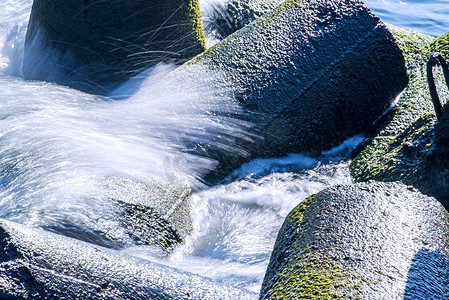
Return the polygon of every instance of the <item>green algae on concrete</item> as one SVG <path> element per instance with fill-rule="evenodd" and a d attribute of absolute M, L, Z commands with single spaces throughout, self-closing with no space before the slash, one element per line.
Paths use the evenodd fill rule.
<path fill-rule="evenodd" d="M 68 1 L 34 0 L 26 37 L 23 70 L 26 79 L 53 81 L 59 84 L 71 86 L 85 91 L 106 94 L 119 84 L 142 71 L 161 62 L 169 62 L 182 63 L 205 50 L 205 37 L 198 0 L 175 0 L 165 1 L 145 0 L 139 1 L 117 0 L 106 1 L 74 0 Z"/>
<path fill-rule="evenodd" d="M 290 244 L 297 251 L 292 257 L 283 261 L 270 262 L 270 266 L 266 273 L 265 278 L 273 277 L 277 278 L 272 284 L 269 291 L 264 294 L 264 290 L 262 290 L 263 297 L 260 299 L 333 299 L 342 297 L 342 288 L 345 289 L 352 284 L 350 272 L 340 264 L 330 260 L 320 253 L 316 253 L 309 245 L 310 239 L 298 238 L 298 231 L 306 222 L 304 214 L 316 200 L 317 195 L 313 195 L 305 199 L 293 210 L 288 215 L 279 233 L 278 240 L 282 239 L 281 243 L 288 248 Z M 290 255 L 293 254 L 292 250 L 287 250 L 281 249 Z M 357 287 L 354 287 L 355 293 L 357 295 Z M 276 247 L 275 252 L 280 251 Z M 279 270 L 283 271 L 279 273 L 275 273 Z"/>
<path fill-rule="evenodd" d="M 435 41 L 431 46 L 432 52 L 439 52 L 444 56 L 447 58 L 449 57 L 449 32 L 447 33 L 435 40 Z"/>
<path fill-rule="evenodd" d="M 379 121 L 371 136 L 367 138 L 358 154 L 353 160 L 350 166 L 351 175 L 358 181 L 374 180 L 389 181 L 400 180 L 419 189 L 424 193 L 437 197 L 445 206 L 449 208 L 448 173 L 447 167 L 449 164 L 448 159 L 444 159 L 447 154 L 440 152 L 441 138 L 435 137 L 435 126 L 440 129 L 444 121 L 437 123 L 427 83 L 426 65 L 431 53 L 435 51 L 445 52 L 445 45 L 444 38 L 436 39 L 427 35 L 391 26 L 390 28 L 404 54 L 407 64 L 410 80 L 409 84 L 392 111 Z M 434 67 L 440 97 L 444 102 L 449 96 L 441 71 Z"/>
<path fill-rule="evenodd" d="M 108 209 L 109 215 L 98 220 L 93 225 L 85 224 L 78 225 L 70 223 L 65 226 L 57 224 L 44 224 L 43 228 L 69 237 L 74 238 L 107 248 L 119 249 L 137 245 L 151 246 L 152 254 L 162 257 L 169 255 L 176 246 L 183 242 L 193 229 L 190 198 L 192 194 L 192 190 L 187 184 L 173 181 L 169 182 L 162 182 L 154 180 L 144 181 L 133 178 L 108 176 L 98 181 L 103 192 L 105 209 Z"/>
<path fill-rule="evenodd" d="M 206 49 L 206 45 L 204 27 L 202 19 L 202 15 L 198 1 L 188 1 L 187 8 L 187 18 L 190 22 L 189 21 L 190 28 L 184 32 L 187 36 L 191 35 L 193 38 L 193 40 L 199 42 L 200 46 L 199 47 L 201 50 L 197 52 L 200 53 Z M 188 56 L 194 56 L 195 54 L 193 52 Z M 187 44 L 185 48 L 190 48 Z"/>
<path fill-rule="evenodd" d="M 345 290 L 349 292 L 348 286 L 353 286 L 353 290 L 350 291 L 353 295 L 349 298 L 355 299 L 359 299 L 358 292 L 359 287 L 353 284 L 351 279 L 350 270 L 345 270 L 343 266 L 338 265 L 322 256 L 313 257 L 310 253 L 304 257 L 300 256 L 297 260 L 288 265 L 278 276 L 276 283 L 272 286 L 273 292 L 267 294 L 263 299 L 343 299 Z"/>
<path fill-rule="evenodd" d="M 415 189 L 398 182 L 393 183 L 369 182 L 352 185 L 332 187 L 306 199 L 289 214 L 279 232 L 261 290 L 260 299 L 426 299 L 429 291 L 435 291 L 434 295 L 442 299 L 449 296 L 446 274 L 449 270 L 449 213 L 433 198 L 425 196 Z M 432 271 L 435 264 L 440 264 L 438 271 Z M 427 269 L 420 273 L 418 269 Z"/>
<path fill-rule="evenodd" d="M 189 200 L 192 193 L 191 189 L 184 185 L 177 185 L 174 183 L 167 184 L 155 182 L 143 182 L 127 178 L 110 178 L 106 179 L 107 190 L 106 195 L 118 205 L 118 214 L 122 225 L 126 232 L 136 245 L 150 245 L 158 247 L 166 253 L 169 253 L 177 245 L 183 242 L 193 228 Z"/>

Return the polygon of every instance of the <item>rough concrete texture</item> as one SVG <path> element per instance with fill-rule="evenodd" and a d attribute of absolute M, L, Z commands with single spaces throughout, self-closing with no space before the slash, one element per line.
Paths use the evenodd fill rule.
<path fill-rule="evenodd" d="M 415 189 L 398 182 L 392 183 L 369 182 L 346 186 L 336 186 L 323 191 L 306 199 L 288 215 L 279 233 L 262 287 L 260 299 L 445 299 L 449 297 L 449 215 L 442 205 L 435 199 L 422 194 Z"/>
<path fill-rule="evenodd" d="M 189 59 L 205 50 L 204 32 L 199 7 L 197 0 L 176 0 L 166 1 L 142 0 L 135 1 L 121 0 L 69 0 L 65 1 L 35 0 L 33 6 L 27 33 L 23 71 L 25 78 L 52 81 L 90 92 L 107 94 L 113 87 L 141 71 L 162 61 L 174 61 L 180 63 Z"/>
<path fill-rule="evenodd" d="M 449 32 L 447 32 L 447 33 L 440 37 L 433 43 L 431 47 L 433 51 L 437 51 L 447 58 L 449 57 Z"/>
<path fill-rule="evenodd" d="M 117 178 L 111 177 L 106 180 L 106 193 L 108 197 L 117 203 L 118 209 L 118 214 L 124 228 L 127 233 L 137 245 L 150 245 L 157 246 L 167 253 L 171 251 L 177 244 L 182 243 L 193 228 L 190 207 L 190 197 L 193 191 L 186 186 L 173 184 L 170 185 L 156 182 L 143 182 L 134 180 L 127 178 Z M 115 240 L 111 235 L 109 232 L 109 239 Z"/>
<path fill-rule="evenodd" d="M 426 65 L 431 53 L 435 51 L 440 51 L 449 58 L 444 36 L 438 40 L 427 35 L 391 26 L 391 30 L 404 53 L 410 77 L 410 82 L 407 88 L 400 98 L 395 108 L 380 121 L 357 152 L 350 166 L 351 174 L 357 181 L 366 181 L 371 179 L 383 181 L 395 181 L 400 180 L 417 188 L 424 193 L 436 197 L 445 207 L 449 209 L 449 152 L 447 148 L 449 134 L 447 105 L 443 108 L 444 116 L 437 122 L 429 91 L 426 74 Z M 435 78 L 440 98 L 443 103 L 447 101 L 449 94 L 440 67 L 434 67 Z"/>
<path fill-rule="evenodd" d="M 120 252 L 107 249 L 38 229 L 7 221 L 0 220 L 0 299 L 7 299 L 186 299 L 256 299 L 258 295 L 245 290 L 226 286 L 205 278 L 144 260 L 134 258 Z"/>
<path fill-rule="evenodd" d="M 110 177 L 104 178 L 100 181 L 103 187 L 104 196 L 109 206 L 108 212 L 110 216 L 104 217 L 90 225 L 83 222 L 79 223 L 68 218 L 57 219 L 52 222 L 40 224 L 44 229 L 69 237 L 107 248 L 118 249 L 139 245 L 145 245 L 152 246 L 152 254 L 161 257 L 166 257 L 178 244 L 182 243 L 193 228 L 192 222 L 190 200 L 192 190 L 185 185 L 173 183 L 169 184 L 155 181 L 142 181 L 125 177 Z M 95 218 L 95 212 L 91 216 Z"/>
<path fill-rule="evenodd" d="M 199 145 L 197 150 L 223 163 L 218 167 L 225 173 L 251 158 L 282 156 L 292 152 L 317 152 L 328 149 L 339 144 L 349 137 L 366 132 L 406 85 L 408 80 L 403 56 L 390 32 L 360 1 L 352 0 L 339 1 L 333 0 L 293 1 L 289 0 L 271 12 L 254 21 L 202 54 L 185 64 L 175 72 L 175 76 L 193 78 L 200 83 L 207 72 L 221 74 L 214 84 L 218 86 L 229 86 L 235 93 L 235 97 L 245 111 L 238 118 L 250 121 L 253 125 L 253 133 L 258 137 L 253 144 L 246 141 L 237 142 L 236 148 L 240 148 L 250 154 L 246 157 L 236 156 L 230 157 L 205 145 Z"/>

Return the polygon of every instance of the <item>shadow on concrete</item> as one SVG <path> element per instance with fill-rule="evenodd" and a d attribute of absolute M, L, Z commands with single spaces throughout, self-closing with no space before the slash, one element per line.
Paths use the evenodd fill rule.
<path fill-rule="evenodd" d="M 449 299 L 449 258 L 437 251 L 433 251 L 426 249 L 422 249 L 414 257 L 408 273 L 406 286 L 404 295 L 404 299 Z"/>

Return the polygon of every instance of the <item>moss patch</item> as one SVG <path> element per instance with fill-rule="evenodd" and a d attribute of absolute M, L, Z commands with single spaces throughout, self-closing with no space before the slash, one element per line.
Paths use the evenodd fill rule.
<path fill-rule="evenodd" d="M 317 195 L 311 195 L 302 201 L 295 209 L 290 212 L 286 219 L 286 222 L 290 224 L 297 225 L 301 224 L 303 220 L 305 211 L 309 207 L 316 196 Z"/>
<path fill-rule="evenodd" d="M 376 180 L 389 181 L 401 180 L 408 184 L 412 184 L 423 191 L 432 193 L 432 187 L 426 186 L 428 180 L 423 178 L 424 174 L 420 173 L 425 168 L 425 163 L 435 150 L 435 125 L 436 119 L 427 83 L 426 66 L 431 53 L 437 50 L 444 50 L 447 39 L 441 38 L 437 40 L 430 36 L 392 26 L 390 28 L 404 54 L 410 78 L 410 82 L 394 109 L 377 124 L 372 136 L 365 141 L 364 147 L 353 160 L 350 166 L 351 175 L 358 181 Z M 435 78 L 441 99 L 446 99 L 449 95 L 441 71 L 435 67 Z"/>
<path fill-rule="evenodd" d="M 262 299 L 340 299 L 344 297 L 348 299 L 361 299 L 359 293 L 360 285 L 354 284 L 350 277 L 350 271 L 332 261 L 319 256 L 315 256 L 310 253 L 306 253 L 283 269 L 281 273 L 276 276 L 275 282 L 272 287 Z"/>
<path fill-rule="evenodd" d="M 181 185 L 167 185 L 156 182 L 143 182 L 126 178 L 115 178 L 111 177 L 106 179 L 107 195 L 118 204 L 118 213 L 121 218 L 121 222 L 127 234 L 133 239 L 136 244 L 151 245 L 157 246 L 166 251 L 170 251 L 178 244 L 184 241 L 185 237 L 190 233 L 193 228 L 191 216 L 189 199 L 192 192 L 188 187 Z"/>
<path fill-rule="evenodd" d="M 440 52 L 444 57 L 449 58 L 449 32 L 444 35 L 440 37 L 433 43 L 432 42 L 431 48 L 432 52 Z"/>
<path fill-rule="evenodd" d="M 430 114 L 425 114 L 398 135 L 394 137 L 379 137 L 373 140 L 372 144 L 364 149 L 357 158 L 353 160 L 351 167 L 352 171 L 357 170 L 361 176 L 356 178 L 361 181 L 381 178 L 388 181 L 406 180 L 416 172 L 422 160 L 427 154 L 433 150 L 432 140 L 434 135 L 433 131 L 435 118 Z"/>
<path fill-rule="evenodd" d="M 203 49 L 203 52 L 207 48 L 206 46 L 204 28 L 199 4 L 197 0 L 192 0 L 188 2 L 187 11 L 187 15 L 191 25 L 191 30 L 194 40 L 198 41 Z"/>
<path fill-rule="evenodd" d="M 170 251 L 178 244 L 183 242 L 183 238 L 173 225 L 162 216 L 153 208 L 145 206 L 141 204 L 137 204 L 122 202 L 118 202 L 118 203 L 122 210 L 123 224 L 128 234 L 134 241 L 138 245 L 150 245 L 157 246 L 166 251 Z"/>
<path fill-rule="evenodd" d="M 261 299 L 361 299 L 362 279 L 360 275 L 355 275 L 352 269 L 329 257 L 327 242 L 334 238 L 333 233 L 316 231 L 315 225 L 313 220 L 322 218 L 316 212 L 323 203 L 329 200 L 328 196 L 318 193 L 307 198 L 289 213 L 279 233 L 262 288 Z"/>

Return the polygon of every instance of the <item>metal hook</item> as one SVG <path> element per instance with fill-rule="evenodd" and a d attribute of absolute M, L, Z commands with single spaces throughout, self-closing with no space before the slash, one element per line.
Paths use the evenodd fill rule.
<path fill-rule="evenodd" d="M 434 107 L 436 116 L 439 121 L 442 114 L 442 105 L 439 98 L 434 80 L 433 73 L 433 67 L 439 62 L 442 68 L 446 83 L 449 90 L 449 67 L 447 62 L 441 54 L 435 51 L 430 57 L 427 64 L 427 76 L 430 93 L 431 97 Z"/>

